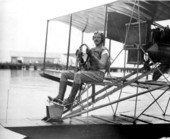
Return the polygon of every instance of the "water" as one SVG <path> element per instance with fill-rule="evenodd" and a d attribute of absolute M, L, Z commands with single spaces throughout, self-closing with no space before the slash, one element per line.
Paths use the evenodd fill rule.
<path fill-rule="evenodd" d="M 10 119 L 19 119 L 32 118 L 41 119 L 46 116 L 46 105 L 48 105 L 47 99 L 47 95 L 48 96 L 56 97 L 58 91 L 59 83 L 42 77 L 39 75 L 39 71 L 17 70 L 0 70 L 0 119 L 4 119 L 7 121 Z M 109 106 L 109 109 L 105 108 L 92 113 L 94 113 L 94 114 L 98 113 L 102 114 L 104 110 L 106 114 L 113 114 Z M 66 99 L 68 96 L 71 88 L 67 86 L 67 91 L 65 95 Z M 84 97 L 88 97 L 86 93 Z"/>
<path fill-rule="evenodd" d="M 46 105 L 48 104 L 47 100 L 47 96 L 55 97 L 57 95 L 59 83 L 54 81 L 50 80 L 44 78 L 39 75 L 39 71 L 15 70 L 0 70 L 0 119 L 16 119 L 35 118 L 42 119 L 46 114 Z M 135 103 L 135 97 L 126 101 L 119 103 L 119 107 L 117 111 L 119 113 L 127 114 L 130 113 L 134 113 Z M 138 105 L 137 103 L 138 111 L 136 112 L 140 113 L 145 108 L 153 101 L 153 97 L 148 93 L 148 94 L 138 97 Z M 91 113 L 89 114 L 98 114 L 113 115 L 113 108 L 115 111 L 116 105 L 112 105 L 114 107 L 108 106 Z M 136 87 L 125 87 L 122 92 L 121 98 L 136 93 Z M 94 105 L 96 106 L 102 103 L 107 103 L 114 100 L 118 99 L 119 93 L 114 93 L 113 95 L 104 99 L 96 104 Z M 147 113 L 163 114 L 157 104 L 155 104 L 150 108 L 148 109 Z M 159 103 L 164 110 L 166 105 L 169 97 L 169 91 L 159 100 Z M 162 91 L 155 91 L 153 95 L 154 95 L 155 99 Z M 67 89 L 66 97 L 68 96 L 71 88 L 69 86 Z M 167 113 L 170 113 L 170 111 L 168 108 Z M 144 91 L 144 89 L 140 89 L 139 91 Z M 84 97 L 87 97 L 87 93 L 86 93 Z M 98 89 L 102 87 L 98 87 Z"/>
<path fill-rule="evenodd" d="M 41 77 L 39 74 L 39 71 L 13 70 L 0 70 L 0 119 L 12 119 L 33 118 L 42 118 L 46 115 L 45 107 L 47 103 L 47 96 L 49 95 L 53 96 L 56 95 L 57 89 L 59 84 L 55 82 Z"/>
<path fill-rule="evenodd" d="M 43 118 L 46 114 L 47 96 L 49 95 L 55 97 L 57 94 L 58 87 L 59 83 L 44 78 L 39 75 L 39 71 L 16 70 L 0 70 L 0 119 L 6 119 L 7 122 L 10 119 L 17 119 L 34 118 L 39 119 Z M 135 98 L 134 98 L 127 101 L 123 102 L 120 103 L 117 111 L 123 113 L 123 114 L 130 113 L 134 110 Z M 147 94 L 143 96 L 138 98 L 138 106 L 139 112 L 148 106 L 153 100 L 153 99 L 150 94 Z M 109 106 L 91 113 L 94 114 L 100 114 L 113 115 L 113 112 L 111 107 Z M 125 87 L 127 88 L 123 89 L 122 97 L 130 95 L 135 93 L 136 88 L 134 87 Z M 99 103 L 95 105 L 108 102 L 118 98 L 118 93 L 114 94 L 108 98 L 107 97 Z M 159 114 L 160 114 L 161 116 L 162 112 L 156 103 L 152 108 L 149 109 L 149 112 Z M 163 98 L 159 100 L 160 105 L 165 107 L 168 99 L 169 97 L 169 91 Z M 155 97 L 158 96 L 158 95 L 160 91 L 157 91 L 153 93 Z M 170 112 L 170 107 L 167 111 L 168 115 Z M 113 105 L 113 109 L 115 110 L 116 105 Z M 5 134 L 5 132 L 1 131 L 0 134 L 2 133 Z M 69 87 L 67 91 L 71 91 Z M 66 97 L 67 97 L 69 93 L 66 93 Z M 19 139 L 18 135 L 16 138 Z"/>

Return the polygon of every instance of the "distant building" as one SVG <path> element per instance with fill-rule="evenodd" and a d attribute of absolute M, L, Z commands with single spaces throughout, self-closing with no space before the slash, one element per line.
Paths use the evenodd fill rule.
<path fill-rule="evenodd" d="M 11 53 L 10 51 L 11 63 L 17 63 L 19 62 L 25 64 L 43 64 L 44 60 L 44 53 L 32 52 L 16 52 L 12 51 Z M 67 56 L 66 54 L 56 53 L 47 53 L 46 59 L 46 63 L 57 64 L 66 65 Z M 69 66 L 70 65 L 74 66 L 75 64 L 75 56 L 72 54 L 70 54 L 69 62 Z"/>

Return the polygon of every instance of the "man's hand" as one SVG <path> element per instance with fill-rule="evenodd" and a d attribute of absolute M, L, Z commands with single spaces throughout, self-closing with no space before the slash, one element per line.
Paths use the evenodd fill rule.
<path fill-rule="evenodd" d="M 82 53 L 80 49 L 77 49 L 76 51 L 76 55 L 79 59 L 80 56 L 81 58 L 83 54 Z"/>
<path fill-rule="evenodd" d="M 93 55 L 93 53 L 91 49 L 86 49 L 86 52 L 89 57 L 92 57 Z"/>

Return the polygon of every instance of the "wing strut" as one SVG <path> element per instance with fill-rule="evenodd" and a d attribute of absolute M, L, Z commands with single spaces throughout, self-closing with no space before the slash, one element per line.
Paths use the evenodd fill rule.
<path fill-rule="evenodd" d="M 110 105 L 113 104 L 127 100 L 131 98 L 135 98 L 134 97 L 142 95 L 148 93 L 150 91 L 155 91 L 155 90 L 167 87 L 169 87 L 169 85 L 164 85 L 162 86 L 161 86 L 147 90 L 148 91 L 144 91 L 140 93 L 136 94 L 126 97 L 123 98 L 119 100 L 113 101 L 109 103 L 108 103 L 98 106 L 92 108 L 87 110 L 81 111 L 77 113 L 68 115 L 62 118 L 64 119 L 71 118 L 85 113 L 99 109 Z"/>
<path fill-rule="evenodd" d="M 142 114 L 140 114 L 135 118 L 134 123 L 143 113 L 155 103 L 161 96 L 167 92 L 168 89 L 169 91 L 169 86 L 165 91 L 156 98 L 145 110 L 142 110 L 144 111 L 140 113 Z"/>
<path fill-rule="evenodd" d="M 152 73 L 157 69 L 153 69 L 151 70 L 146 73 L 141 74 L 141 75 L 130 80 L 125 82 L 124 83 L 119 85 L 115 88 L 108 92 L 107 92 L 103 95 L 97 98 L 96 97 L 95 103 L 101 100 L 110 95 L 111 95 L 119 90 L 120 90 L 125 87 L 131 84 L 132 83 L 136 82 L 137 80 L 142 78 L 146 76 L 151 73 Z M 70 118 L 71 115 L 77 116 L 78 113 L 78 115 L 80 114 L 95 110 L 109 105 L 112 104 L 113 104 L 129 99 L 132 97 L 134 97 L 138 96 L 139 94 L 135 94 L 137 95 L 133 95 L 124 99 L 117 100 L 113 102 L 96 107 L 89 109 L 89 111 L 85 110 L 86 111 L 82 111 L 82 107 L 84 109 L 93 104 L 93 102 L 91 102 L 88 104 L 82 106 L 81 104 L 81 108 L 77 109 L 78 110 L 73 111 L 67 115 L 62 118 Z M 148 93 L 150 91 L 157 90 L 154 88 L 153 90 L 149 89 L 151 90 L 144 91 L 144 93 L 142 92 L 140 95 L 143 94 Z M 159 86 L 159 88 L 163 88 L 166 86 Z M 168 86 L 167 84 L 166 87 Z"/>
<path fill-rule="evenodd" d="M 67 57 L 67 61 L 66 68 L 68 71 L 69 60 L 70 46 L 71 39 L 71 35 L 72 21 L 72 15 L 71 13 L 70 20 L 69 32 L 68 45 Z"/>
<path fill-rule="evenodd" d="M 47 45 L 48 34 L 49 20 L 47 20 L 46 34 L 45 45 L 44 56 L 43 69 L 43 73 L 45 71 L 46 59 Z"/>
<path fill-rule="evenodd" d="M 107 85 L 103 88 L 96 92 L 95 91 L 95 96 L 97 96 L 102 93 L 106 90 L 112 87 L 112 86 L 116 86 L 120 84 L 122 82 L 129 78 L 135 74 L 136 74 L 136 71 L 133 72 L 127 75 L 123 78 L 119 79 L 115 82 L 111 83 L 113 84 Z M 81 101 L 77 104 L 76 104 L 72 107 L 75 108 L 80 105 L 82 106 L 80 107 L 86 108 L 87 106 L 88 105 L 83 106 L 82 104 L 86 102 L 88 101 L 86 100 L 92 99 L 92 94 L 90 97 L 86 98 L 85 99 Z M 83 93 L 82 91 L 81 95 L 87 91 L 88 90 L 83 90 Z M 65 113 L 69 111 L 67 110 L 65 111 L 63 112 Z M 78 111 L 80 110 L 76 110 L 75 113 Z M 81 108 L 80 112 L 82 110 Z"/>

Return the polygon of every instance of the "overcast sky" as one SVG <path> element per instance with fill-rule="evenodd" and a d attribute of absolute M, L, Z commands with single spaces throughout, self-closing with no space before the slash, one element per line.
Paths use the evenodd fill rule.
<path fill-rule="evenodd" d="M 83 10 L 90 8 L 108 3 L 115 1 L 113 0 L 0 0 L 0 62 L 5 61 L 10 61 L 10 51 L 40 52 L 44 51 L 45 40 L 46 26 L 46 21 L 49 19 L 64 15 Z M 48 51 L 66 53 L 68 44 L 68 31 L 69 27 L 64 24 L 58 23 L 50 23 L 50 30 L 52 26 L 52 30 L 56 36 L 49 36 L 48 45 Z M 81 37 L 80 32 L 74 31 L 74 35 L 72 35 L 72 40 L 73 40 L 71 44 L 75 46 L 71 48 L 77 49 L 81 42 Z M 76 50 L 71 49 L 72 53 Z M 92 41 L 89 43 L 93 43 Z"/>
<path fill-rule="evenodd" d="M 79 11 L 104 4 L 107 3 L 114 1 L 112 0 L 0 0 L 0 61 L 3 61 L 9 58 L 9 51 L 22 51 L 41 52 L 44 50 L 45 38 L 46 24 L 46 20 L 49 19 L 59 16 Z M 67 29 L 68 28 L 64 29 L 64 25 L 58 25 L 59 29 L 58 33 L 64 35 L 63 32 L 64 31 L 67 31 Z M 63 52 L 65 48 L 60 46 L 60 52 Z M 60 40 L 58 44 L 62 43 L 63 40 L 60 37 L 59 40 Z M 68 41 L 68 36 L 64 42 L 66 45 L 66 41 Z M 62 29 L 64 30 L 61 32 L 61 28 Z"/>

